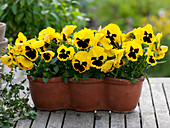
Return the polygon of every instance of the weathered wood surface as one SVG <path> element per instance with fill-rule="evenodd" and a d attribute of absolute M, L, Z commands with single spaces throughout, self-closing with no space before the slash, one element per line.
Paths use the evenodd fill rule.
<path fill-rule="evenodd" d="M 123 114 L 125 113 L 115 113 L 107 111 L 85 112 L 81 112 L 69 110 L 51 111 L 53 112 L 45 111 L 37 111 L 37 116 L 35 120 L 23 119 L 25 120 L 20 120 L 12 127 L 17 128 L 169 128 L 170 126 L 170 78 L 150 78 L 150 81 L 151 85 L 148 85 L 148 84 L 146 80 L 144 82 L 140 100 L 135 110 L 129 113 Z M 19 75 L 15 77 L 15 81 L 19 81 L 20 80 L 24 78 L 18 78 L 22 75 Z M 25 86 L 29 86 L 27 81 Z M 30 101 L 31 105 L 34 102 Z"/>

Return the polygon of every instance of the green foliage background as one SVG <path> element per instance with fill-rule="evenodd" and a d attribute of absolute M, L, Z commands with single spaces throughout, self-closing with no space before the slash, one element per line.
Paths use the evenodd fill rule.
<path fill-rule="evenodd" d="M 1 22 L 5 22 L 7 24 L 6 37 L 11 37 L 16 40 L 18 32 L 23 32 L 28 38 L 33 37 L 33 36 L 38 34 L 39 31 L 47 27 L 48 26 L 50 26 L 54 28 L 59 32 L 60 32 L 62 28 L 66 25 L 74 24 L 79 26 L 79 28 L 80 28 L 85 25 L 86 21 L 86 19 L 85 14 L 79 11 L 79 4 L 78 0 L 14 0 L 0 0 L 0 20 Z"/>
<path fill-rule="evenodd" d="M 147 18 L 151 16 L 156 16 L 157 18 L 161 18 L 160 17 L 159 13 L 161 9 L 166 10 L 170 10 L 170 0 L 162 0 L 164 1 L 156 0 L 83 0 L 85 1 L 81 1 L 82 7 L 82 11 L 86 13 L 87 15 L 91 20 L 88 24 L 89 27 L 97 29 L 100 25 L 103 27 L 110 23 L 114 23 L 118 25 L 121 29 L 125 33 L 132 30 L 133 28 L 141 26 L 145 26 L 144 25 L 142 21 L 143 18 Z M 149 74 L 149 76 L 156 76 L 163 77 L 170 76 L 170 69 L 168 69 L 168 68 L 170 64 L 170 50 L 166 53 L 166 57 L 161 61 L 165 61 L 167 62 L 162 64 L 162 63 L 150 68 L 147 70 L 147 74 Z M 168 36 L 170 33 L 170 28 L 169 30 L 169 34 L 164 34 L 164 31 L 163 33 L 163 37 L 161 41 L 161 44 L 166 45 L 170 48 L 170 39 L 169 41 Z M 158 30 L 153 32 L 156 34 L 159 32 L 162 32 L 162 30 Z M 150 23 L 156 28 L 156 24 L 151 23 L 153 22 L 147 22 Z M 170 16 L 169 19 L 170 21 Z"/>

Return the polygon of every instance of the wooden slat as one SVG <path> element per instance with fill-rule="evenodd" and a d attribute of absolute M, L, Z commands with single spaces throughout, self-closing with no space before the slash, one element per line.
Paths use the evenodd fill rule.
<path fill-rule="evenodd" d="M 140 125 L 140 119 L 139 112 L 139 108 L 137 105 L 135 109 L 133 112 L 126 114 L 126 118 L 127 128 L 141 128 Z"/>
<path fill-rule="evenodd" d="M 109 128 L 109 111 L 97 111 L 96 115 L 96 119 L 95 128 Z"/>
<path fill-rule="evenodd" d="M 151 77 L 149 78 L 150 82 L 150 83 L 155 84 L 161 83 L 159 84 L 164 83 L 170 83 L 170 77 Z M 146 78 L 144 82 L 145 83 L 147 83 Z"/>
<path fill-rule="evenodd" d="M 61 128 L 63 119 L 64 117 L 64 110 L 60 111 L 57 111 L 51 112 L 51 114 L 48 124 L 47 128 Z"/>
<path fill-rule="evenodd" d="M 37 116 L 35 120 L 34 120 L 31 128 L 45 128 L 49 114 L 49 111 L 42 111 L 38 110 L 37 112 Z"/>
<path fill-rule="evenodd" d="M 80 112 L 68 110 L 66 113 L 65 121 L 64 122 L 64 126 L 62 127 L 67 128 L 91 128 L 93 127 L 94 117 L 94 112 Z"/>
<path fill-rule="evenodd" d="M 164 83 L 163 86 L 165 90 L 167 103 L 169 110 L 169 115 L 170 113 L 170 84 Z"/>
<path fill-rule="evenodd" d="M 156 128 L 156 121 L 154 113 L 154 109 L 153 107 L 151 95 L 150 91 L 149 86 L 148 84 L 144 84 L 143 86 L 141 95 L 140 100 L 140 107 L 142 119 L 142 124 L 143 128 Z"/>
<path fill-rule="evenodd" d="M 155 105 L 156 115 L 158 122 L 158 127 L 161 128 L 168 128 L 170 125 L 170 118 L 169 113 L 166 102 L 165 97 L 162 86 L 161 84 L 152 84 L 151 86 L 152 90 L 154 105 Z"/>
<path fill-rule="evenodd" d="M 111 116 L 111 128 L 125 128 L 124 114 L 114 113 L 112 111 Z"/>
<path fill-rule="evenodd" d="M 15 128 L 29 128 L 31 125 L 32 120 L 30 119 L 22 119 L 24 120 L 19 120 L 17 123 Z"/>

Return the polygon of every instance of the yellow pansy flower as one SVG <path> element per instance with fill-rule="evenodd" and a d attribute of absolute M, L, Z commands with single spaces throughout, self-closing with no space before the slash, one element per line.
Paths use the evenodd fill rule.
<path fill-rule="evenodd" d="M 54 34 L 55 33 L 55 29 L 51 27 L 47 27 L 47 28 L 40 31 L 39 34 L 38 38 L 39 40 L 43 40 L 51 34 Z"/>
<path fill-rule="evenodd" d="M 23 56 L 17 56 L 16 58 L 18 67 L 19 67 L 24 70 L 31 70 L 33 67 L 33 63 Z"/>
<path fill-rule="evenodd" d="M 41 53 L 41 58 L 45 60 L 45 62 L 47 62 L 51 61 L 55 54 L 53 51 L 46 51 Z"/>
<path fill-rule="evenodd" d="M 89 52 L 88 59 L 91 66 L 96 68 L 99 69 L 101 68 L 104 62 L 107 58 L 107 54 L 104 52 L 104 48 L 103 48 L 99 46 L 95 46 L 91 48 Z"/>
<path fill-rule="evenodd" d="M 10 68 L 12 68 L 10 69 L 14 68 L 13 63 L 13 58 L 12 60 L 11 56 L 2 56 L 0 59 L 2 63 L 6 65 Z"/>
<path fill-rule="evenodd" d="M 122 60 L 123 54 L 124 56 L 125 49 L 118 49 L 120 50 L 114 49 L 116 58 L 115 59 L 115 67 L 117 68 L 119 68 L 126 63 L 124 62 L 126 61 Z"/>
<path fill-rule="evenodd" d="M 138 57 L 143 55 L 143 50 L 140 44 L 138 42 L 137 44 L 135 40 L 127 42 L 126 51 L 126 55 L 127 59 L 133 61 L 137 61 Z"/>
<path fill-rule="evenodd" d="M 23 55 L 29 59 L 29 60 L 34 61 L 38 58 L 38 53 L 37 49 L 33 48 L 31 44 L 27 43 L 24 43 L 23 46 L 24 51 L 23 49 Z"/>
<path fill-rule="evenodd" d="M 110 60 L 106 61 L 103 65 L 102 64 L 101 71 L 105 73 L 109 71 L 113 71 L 114 69 L 115 60 Z"/>
<path fill-rule="evenodd" d="M 162 33 L 158 33 L 156 37 L 157 42 L 157 46 L 155 43 L 153 48 L 154 52 L 155 50 L 154 55 L 156 59 L 160 59 L 164 58 L 165 54 L 168 50 L 168 47 L 163 45 L 161 47 L 160 41 L 162 37 Z"/>
<path fill-rule="evenodd" d="M 87 55 L 88 57 L 88 52 L 84 51 L 80 51 L 76 53 L 73 58 L 72 62 L 73 68 L 77 71 L 79 71 L 79 73 L 82 73 L 90 69 L 90 64 L 88 62 Z"/>
<path fill-rule="evenodd" d="M 153 65 L 151 66 L 155 66 L 157 63 L 156 58 L 155 58 L 153 53 L 150 49 L 149 47 L 147 50 L 147 53 L 144 55 L 147 55 L 146 61 L 148 62 L 146 63 Z"/>
<path fill-rule="evenodd" d="M 49 35 L 50 41 L 51 41 L 57 44 L 58 45 L 60 45 L 60 39 L 59 41 L 60 37 L 60 33 L 53 33 L 55 34 L 51 34 Z"/>
<path fill-rule="evenodd" d="M 109 39 L 109 44 L 110 45 L 111 45 L 113 49 L 118 48 L 118 44 L 122 43 L 121 42 L 121 41 L 120 37 L 122 32 L 121 31 L 119 27 L 120 26 L 115 25 L 117 24 L 112 24 L 112 23 L 108 25 L 101 30 L 100 29 L 100 33 L 104 33 L 106 38 Z M 108 47 L 108 46 L 108 44 L 105 44 L 105 42 L 101 43 L 104 44 L 102 45 L 106 48 L 107 47 Z M 107 48 L 107 49 L 108 50 L 110 48 Z M 104 45 L 107 45 L 107 46 L 105 46 Z"/>
<path fill-rule="evenodd" d="M 145 44 L 152 45 L 150 44 L 154 43 L 155 39 L 155 34 L 154 36 L 151 24 L 147 24 L 144 28 L 143 26 L 143 35 L 142 33 L 143 37 L 142 40 Z"/>
<path fill-rule="evenodd" d="M 82 49 L 86 49 L 90 47 L 93 43 L 94 33 L 91 29 L 83 28 L 85 29 L 80 30 L 79 32 L 75 32 L 73 37 L 74 39 L 74 43 L 76 47 Z"/>
<path fill-rule="evenodd" d="M 15 42 L 15 45 L 18 44 L 22 43 L 27 41 L 27 39 L 22 32 L 19 32 L 18 37 Z"/>
<path fill-rule="evenodd" d="M 61 35 L 61 39 L 64 41 L 68 41 L 68 39 L 73 32 L 77 27 L 76 25 L 69 25 L 65 26 L 62 30 Z"/>
<path fill-rule="evenodd" d="M 75 52 L 74 48 L 72 47 L 67 48 L 66 46 L 62 45 L 57 49 L 58 56 L 56 57 L 61 61 L 71 60 L 72 59 Z"/>
<path fill-rule="evenodd" d="M 139 42 L 141 45 L 142 41 L 141 40 L 143 36 L 143 30 L 140 26 L 139 28 L 136 28 L 126 34 L 122 34 L 121 37 L 122 37 L 122 41 L 125 42 L 133 40 L 138 40 L 138 44 Z"/>

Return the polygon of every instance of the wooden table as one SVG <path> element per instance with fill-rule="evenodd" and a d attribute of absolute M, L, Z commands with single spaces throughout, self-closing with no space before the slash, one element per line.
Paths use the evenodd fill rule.
<path fill-rule="evenodd" d="M 134 111 L 125 114 L 115 113 L 108 111 L 83 112 L 69 110 L 51 111 L 53 112 L 45 111 L 41 111 L 37 110 L 37 114 L 38 114 L 35 120 L 23 119 L 25 120 L 20 120 L 15 124 L 14 128 L 170 128 L 170 78 L 150 78 L 151 85 L 148 85 L 146 81 L 144 81 L 142 92 L 139 103 Z"/>

